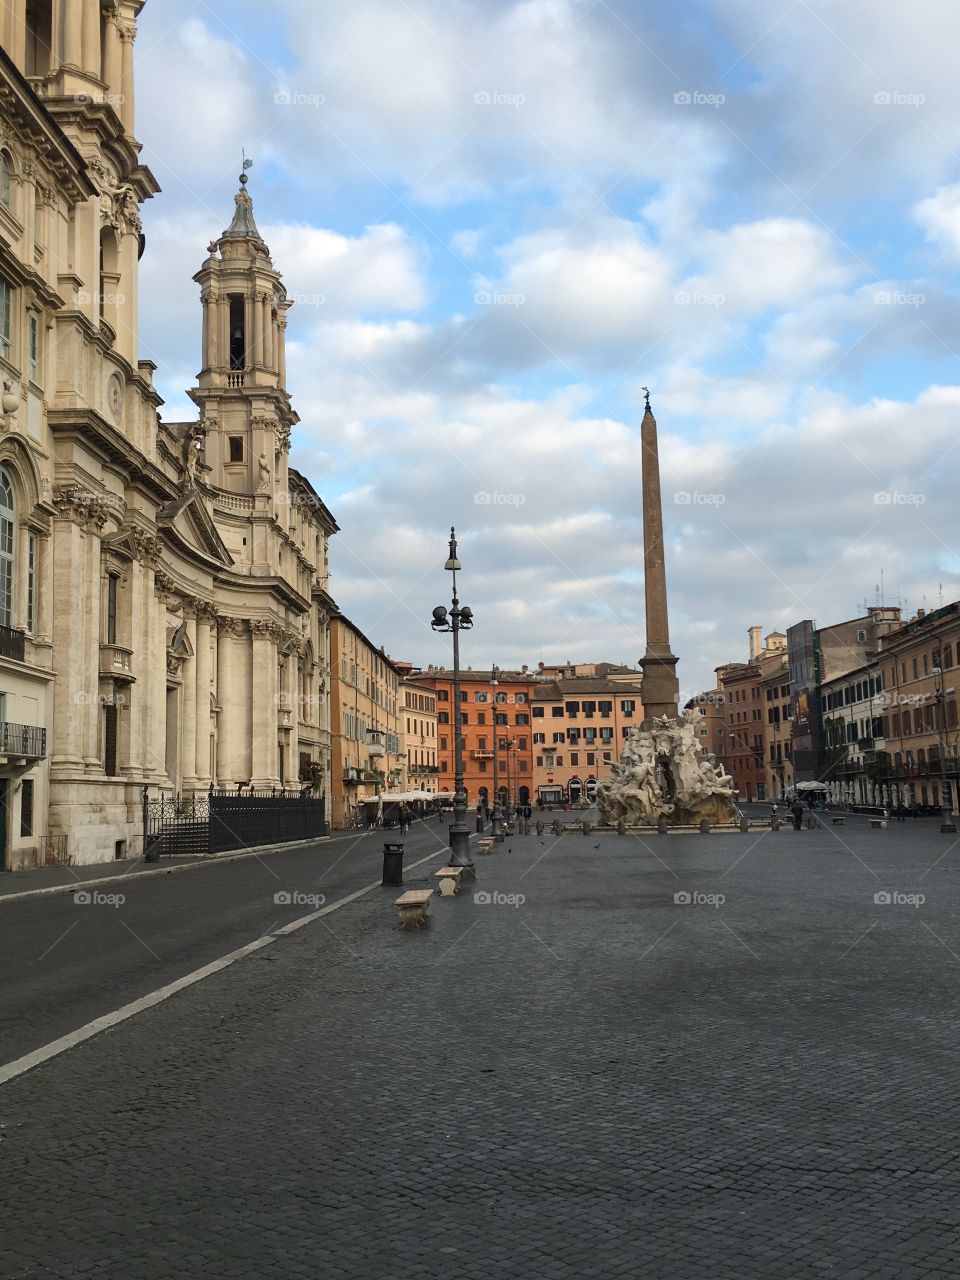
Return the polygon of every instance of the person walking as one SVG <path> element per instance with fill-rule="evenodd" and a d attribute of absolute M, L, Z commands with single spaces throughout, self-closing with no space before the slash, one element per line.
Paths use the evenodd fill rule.
<path fill-rule="evenodd" d="M 405 835 L 408 829 L 409 817 L 406 804 L 401 802 L 399 809 L 399 830 L 401 835 Z"/>
<path fill-rule="evenodd" d="M 804 807 L 801 801 L 797 798 L 791 807 L 791 811 L 794 821 L 794 828 L 798 831 L 802 829 L 802 823 L 804 812 Z"/>

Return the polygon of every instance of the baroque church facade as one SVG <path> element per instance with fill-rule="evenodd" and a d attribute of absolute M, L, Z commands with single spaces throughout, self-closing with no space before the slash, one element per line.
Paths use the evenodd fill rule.
<path fill-rule="evenodd" d="M 132 46 L 143 0 L 6 0 L 0 20 L 0 618 L 0 865 L 9 869 L 55 858 L 84 864 L 141 853 L 143 787 L 183 796 L 215 787 L 299 788 L 305 776 L 331 797 L 329 538 L 338 525 L 307 479 L 289 466 L 290 432 L 298 419 L 285 385 L 286 289 L 257 228 L 244 174 L 228 228 L 211 244 L 195 278 L 199 286 L 200 373 L 189 394 L 198 410 L 192 422 L 162 423 L 152 362 L 137 357 L 137 265 L 145 247 L 139 206 L 159 190 L 134 138 Z"/>

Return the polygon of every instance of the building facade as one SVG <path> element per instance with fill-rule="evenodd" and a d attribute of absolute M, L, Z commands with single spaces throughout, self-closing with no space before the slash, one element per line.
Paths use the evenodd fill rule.
<path fill-rule="evenodd" d="M 331 710 L 333 753 L 333 800 L 330 820 L 335 827 L 346 828 L 373 818 L 392 793 L 400 794 L 407 786 L 407 762 L 402 758 L 401 729 L 406 713 L 403 704 L 403 670 L 369 640 L 359 628 L 339 612 L 331 617 Z"/>
<path fill-rule="evenodd" d="M 439 786 L 437 700 L 435 690 L 417 681 L 416 677 L 409 675 L 403 681 L 403 695 L 404 711 L 402 729 L 402 756 L 405 762 L 405 789 L 437 793 Z"/>
<path fill-rule="evenodd" d="M 644 716 L 640 683 L 615 678 L 570 677 L 538 682 L 534 692 L 533 711 L 534 797 L 543 804 L 576 803 L 582 799 L 593 801 L 598 781 L 610 774 L 613 763 L 618 762 L 630 729 L 640 725 Z"/>
<path fill-rule="evenodd" d="M 288 468 L 289 432 L 297 420 L 285 385 L 284 340 L 287 294 L 253 219 L 252 203 L 242 183 L 231 224 L 210 246 L 200 271 L 202 334 L 196 422 L 161 423 L 152 362 L 137 359 L 138 261 L 145 248 L 139 206 L 159 191 L 134 136 L 133 42 L 142 0 L 9 1 L 3 8 L 0 115 L 0 373 L 3 385 L 0 443 L 0 696 L 0 831 L 6 868 L 57 857 L 83 864 L 142 852 L 142 794 L 196 792 L 215 786 L 297 787 L 307 755 L 329 795 L 327 539 L 338 526 L 306 480 Z"/>
<path fill-rule="evenodd" d="M 531 706 L 536 684 L 530 672 L 508 672 L 494 668 L 487 670 L 465 670 L 461 672 L 460 731 L 463 737 L 464 783 L 469 807 L 485 804 L 492 808 L 495 800 L 494 775 L 502 804 L 533 803 L 533 768 Z M 448 793 L 451 801 L 455 790 L 454 739 L 457 718 L 453 702 L 454 694 L 453 671 L 429 666 L 417 676 L 418 683 L 435 691 L 437 697 L 439 793 Z"/>
<path fill-rule="evenodd" d="M 762 627 L 752 626 L 749 630 L 748 661 L 731 663 L 717 668 L 717 683 L 723 698 L 723 731 L 727 748 L 717 755 L 734 779 L 738 796 L 744 802 L 762 801 L 782 795 L 788 771 L 793 776 L 786 752 L 787 738 L 780 715 L 783 702 L 782 686 L 788 684 L 787 636 L 773 631 L 761 640 Z"/>
<path fill-rule="evenodd" d="M 825 743 L 826 768 L 824 774 L 832 800 L 847 804 L 932 809 L 957 805 L 960 749 L 958 646 L 960 642 L 960 604 L 954 603 L 931 612 L 920 610 L 912 620 L 882 635 L 878 652 L 866 663 L 822 684 L 821 713 Z"/>

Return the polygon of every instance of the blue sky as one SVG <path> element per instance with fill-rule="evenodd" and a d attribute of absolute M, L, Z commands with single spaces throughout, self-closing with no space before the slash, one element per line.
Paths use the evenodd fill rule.
<path fill-rule="evenodd" d="M 883 569 L 888 602 L 900 591 L 908 610 L 959 594 L 954 500 L 960 335 L 960 127 L 953 50 L 960 41 L 960 14 L 944 0 L 921 0 L 908 8 L 888 0 L 711 0 L 672 7 L 632 0 L 275 0 L 266 31 L 261 4 L 149 0 L 139 21 L 137 131 L 163 192 L 144 210 L 148 242 L 142 277 L 142 338 L 171 418 L 187 417 L 199 337 L 199 305 L 191 275 L 230 216 L 242 146 L 254 159 L 250 185 L 258 221 L 291 295 L 289 386 L 301 418 L 292 460 L 312 478 L 343 526 L 333 545 L 334 592 L 343 610 L 391 653 L 425 663 L 447 658 L 426 622 L 448 587 L 440 570 L 449 523 L 463 531 L 464 591 L 478 618 L 471 644 L 476 665 L 596 658 L 633 661 L 644 651 L 638 429 L 646 383 L 660 424 L 672 631 L 684 693 L 710 686 L 715 664 L 743 656 L 750 624 L 782 629 L 805 616 L 835 622 L 874 597 Z"/>

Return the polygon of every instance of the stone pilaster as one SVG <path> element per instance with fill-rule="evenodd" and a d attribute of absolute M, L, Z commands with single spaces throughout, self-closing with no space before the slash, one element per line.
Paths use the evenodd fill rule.
<path fill-rule="evenodd" d="M 211 685 L 211 625 L 214 615 L 210 605 L 203 604 L 198 608 L 196 624 L 196 716 L 195 755 L 198 786 L 207 787 L 211 783 L 210 767 L 211 705 L 210 701 Z"/>
<path fill-rule="evenodd" d="M 185 608 L 186 637 L 193 653 L 184 658 L 181 672 L 183 684 L 182 710 L 180 724 L 180 758 L 182 782 L 182 789 L 186 792 L 197 788 L 197 667 L 196 656 L 197 634 L 196 603 L 189 601 Z"/>

